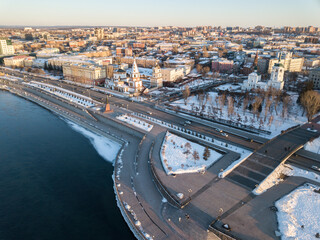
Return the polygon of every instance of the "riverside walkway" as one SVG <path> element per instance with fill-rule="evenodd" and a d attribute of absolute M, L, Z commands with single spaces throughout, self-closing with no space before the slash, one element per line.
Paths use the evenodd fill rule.
<path fill-rule="evenodd" d="M 276 192 L 272 189 L 266 194 L 257 197 L 252 200 L 250 197 L 252 188 L 231 178 L 219 179 L 217 176 L 220 169 L 218 164 L 214 172 L 206 171 L 211 180 L 197 192 L 191 202 L 182 208 L 169 203 L 170 197 L 164 198 L 152 171 L 151 159 L 160 161 L 160 150 L 167 128 L 148 121 L 154 125 L 150 132 L 145 131 L 134 127 L 117 119 L 116 116 L 131 112 L 123 108 L 113 108 L 113 113 L 105 114 L 98 110 L 80 107 L 46 93 L 40 92 L 30 87 L 13 84 L 12 88 L 16 88 L 17 93 L 71 120 L 90 130 L 106 137 L 110 136 L 122 145 L 122 147 L 114 164 L 114 188 L 118 205 L 127 223 L 138 239 L 218 239 L 215 234 L 207 229 L 214 219 L 223 218 L 232 223 L 230 217 L 235 214 L 233 210 L 247 210 L 246 214 L 241 215 L 243 221 L 253 223 L 249 225 L 239 225 L 238 235 L 242 230 L 243 239 L 275 239 L 274 231 L 277 227 L 275 213 L 269 212 L 269 207 L 265 202 L 265 195 L 269 196 L 267 204 L 271 204 L 275 198 L 287 193 L 291 189 L 292 189 L 302 182 L 290 180 L 289 185 L 281 184 L 275 188 Z M 280 160 L 286 159 L 291 153 L 300 148 L 302 143 L 292 140 L 294 145 L 286 145 L 291 137 L 281 139 L 286 147 L 291 147 Z M 258 151 L 262 154 L 270 153 L 275 154 L 283 152 L 283 146 L 276 144 L 270 149 L 264 146 Z M 268 213 L 268 225 L 261 229 L 256 223 L 261 223 L 261 208 L 265 217 Z M 306 132 L 300 132 L 292 137 L 297 138 Z M 272 149 L 276 147 L 280 148 L 273 153 Z M 257 203 L 255 207 L 251 208 L 251 203 Z M 276 161 L 279 155 L 274 155 L 274 160 Z M 190 179 L 195 176 L 190 174 Z M 303 127 L 303 130 L 310 132 Z"/>

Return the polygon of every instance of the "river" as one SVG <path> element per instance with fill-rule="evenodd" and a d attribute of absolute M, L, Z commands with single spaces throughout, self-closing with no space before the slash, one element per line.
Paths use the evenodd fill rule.
<path fill-rule="evenodd" d="M 41 240 L 48 239 L 60 240 L 65 239 L 94 239 L 134 239 L 116 204 L 112 176 L 113 170 L 112 161 L 119 146 L 112 142 L 97 136 L 75 125 L 62 120 L 56 115 L 32 102 L 0 90 L 0 240 L 6 240 L 37 239 Z"/>

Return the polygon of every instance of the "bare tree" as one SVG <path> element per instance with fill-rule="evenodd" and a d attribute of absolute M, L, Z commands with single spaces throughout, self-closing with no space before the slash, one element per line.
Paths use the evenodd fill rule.
<path fill-rule="evenodd" d="M 288 112 L 288 106 L 291 101 L 290 95 L 289 97 L 288 95 L 284 97 L 283 100 L 282 116 L 282 118 L 285 118 Z"/>
<path fill-rule="evenodd" d="M 234 100 L 232 96 L 229 96 L 228 99 L 228 115 L 229 117 L 233 115 L 234 113 Z"/>
<path fill-rule="evenodd" d="M 249 98 L 248 95 L 246 95 L 243 101 L 243 107 L 242 105 L 243 110 L 243 114 L 244 113 L 247 107 L 249 102 Z"/>
<path fill-rule="evenodd" d="M 192 155 L 194 159 L 195 162 L 195 164 L 198 159 L 199 161 L 199 154 L 195 149 Z"/>
<path fill-rule="evenodd" d="M 259 116 L 259 112 L 258 110 L 261 105 L 262 101 L 262 98 L 258 96 L 257 97 L 256 95 L 255 100 L 252 106 L 253 108 L 254 115 L 258 113 L 258 117 Z"/>
<path fill-rule="evenodd" d="M 203 72 L 206 74 L 210 72 L 210 67 L 206 66 L 203 68 Z"/>
<path fill-rule="evenodd" d="M 272 103 L 271 99 L 269 98 L 268 97 L 265 103 L 264 116 L 265 114 L 264 119 L 265 122 L 267 117 L 267 116 L 270 109 L 270 107 Z"/>
<path fill-rule="evenodd" d="M 184 90 L 183 91 L 184 104 L 186 105 L 187 104 L 187 100 L 190 95 L 190 91 L 189 86 L 185 86 Z"/>
<path fill-rule="evenodd" d="M 204 150 L 203 157 L 204 160 L 208 160 L 208 158 L 209 158 L 211 153 L 210 152 L 209 148 L 206 146 Z"/>
<path fill-rule="evenodd" d="M 186 151 L 184 153 L 188 155 L 192 152 L 190 152 L 191 148 L 191 144 L 188 142 L 186 144 L 185 142 L 185 147 Z"/>
<path fill-rule="evenodd" d="M 303 93 L 300 100 L 303 107 L 306 112 L 308 120 L 309 122 L 315 114 L 320 111 L 320 95 L 319 93 L 315 91 L 310 90 Z"/>
<path fill-rule="evenodd" d="M 202 65 L 198 64 L 197 63 L 196 68 L 197 72 L 200 73 L 201 73 L 203 68 Z"/>

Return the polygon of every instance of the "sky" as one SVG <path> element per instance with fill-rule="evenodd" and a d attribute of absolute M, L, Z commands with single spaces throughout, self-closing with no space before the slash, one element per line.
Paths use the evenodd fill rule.
<path fill-rule="evenodd" d="M 217 26 L 239 26 L 246 27 L 260 25 L 273 27 L 292 26 L 313 26 L 320 27 L 320 0 L 9 0 L 0 0 L 0 25 L 44 26 L 64 26 L 69 25 L 82 26 L 177 26 L 188 27 L 204 25 Z"/>

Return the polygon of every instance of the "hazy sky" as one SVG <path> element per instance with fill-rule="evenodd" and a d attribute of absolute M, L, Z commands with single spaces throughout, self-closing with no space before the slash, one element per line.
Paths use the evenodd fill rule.
<path fill-rule="evenodd" d="M 311 25 L 316 26 L 320 26 L 320 0 L 0 0 L 0 25 L 86 25 L 119 26 L 162 26 L 166 25 L 185 26 L 209 25 L 216 26 L 254 26 L 258 25 L 271 26 L 306 26 Z"/>

